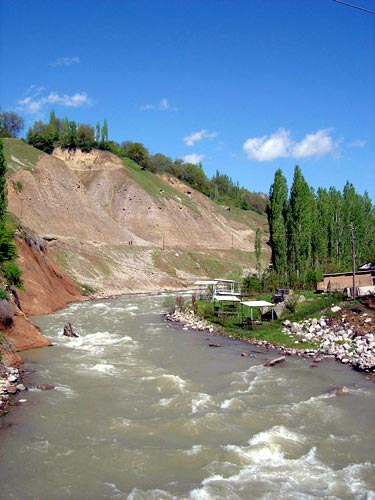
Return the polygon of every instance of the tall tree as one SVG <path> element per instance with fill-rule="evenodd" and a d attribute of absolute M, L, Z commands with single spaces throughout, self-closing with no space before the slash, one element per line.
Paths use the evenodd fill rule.
<path fill-rule="evenodd" d="M 104 122 L 101 131 L 101 142 L 103 143 L 107 143 L 108 141 L 108 125 L 107 120 L 105 117 Z"/>
<path fill-rule="evenodd" d="M 5 219 L 5 216 L 7 208 L 7 190 L 6 175 L 7 167 L 3 151 L 3 143 L 0 138 L 0 224 L 4 223 Z"/>
<path fill-rule="evenodd" d="M 296 278 L 298 282 L 302 282 L 306 272 L 311 266 L 312 239 L 313 221 L 313 209 L 314 197 L 302 174 L 300 167 L 296 166 L 294 172 L 293 182 L 291 188 L 287 217 L 288 247 L 288 267 L 295 272 Z"/>
<path fill-rule="evenodd" d="M 272 252 L 272 262 L 273 268 L 282 281 L 286 281 L 288 272 L 287 265 L 287 246 L 286 223 L 286 219 L 288 199 L 288 190 L 286 178 L 283 175 L 280 168 L 275 173 L 273 184 L 271 186 L 269 196 L 269 204 L 267 208 L 267 213 L 270 235 L 270 240 Z"/>
<path fill-rule="evenodd" d="M 262 270 L 261 259 L 262 248 L 261 243 L 261 229 L 257 227 L 255 238 L 255 247 L 256 267 L 257 271 L 258 279 L 260 279 Z"/>

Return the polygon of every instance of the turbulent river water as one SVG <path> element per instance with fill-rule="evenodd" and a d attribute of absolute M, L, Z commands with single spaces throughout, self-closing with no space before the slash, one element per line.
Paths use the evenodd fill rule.
<path fill-rule="evenodd" d="M 161 316 L 163 296 L 124 296 L 119 298 L 75 304 L 52 315 L 34 318 L 35 322 L 53 342 L 54 346 L 24 353 L 27 383 L 31 388 L 44 383 L 55 384 L 55 390 L 43 391 L 33 388 L 19 396 L 28 401 L 13 408 L 0 424 L 0 499 L 127 499 L 132 500 L 169 499 L 268 499 L 375 499 L 375 384 L 349 368 L 328 360 L 315 369 L 310 368 L 311 361 L 290 357 L 285 363 L 270 368 L 262 365 L 265 359 L 277 356 L 277 352 L 259 352 L 259 348 L 236 341 L 214 338 L 211 334 L 186 331 L 166 324 Z M 81 337 L 73 339 L 62 336 L 63 327 L 69 320 Z M 337 397 L 330 392 L 331 388 L 343 385 L 348 387 L 349 395 Z M 213 340 L 222 348 L 208 347 Z M 249 352 L 251 357 L 240 357 L 243 351 Z"/>

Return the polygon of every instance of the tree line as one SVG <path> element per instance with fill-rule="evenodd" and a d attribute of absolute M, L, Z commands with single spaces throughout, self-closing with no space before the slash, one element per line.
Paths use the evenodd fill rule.
<path fill-rule="evenodd" d="M 347 181 L 342 192 L 333 187 L 328 189 L 320 188 L 315 192 L 305 181 L 300 168 L 296 165 L 291 189 L 289 193 L 286 179 L 279 168 L 276 172 L 270 189 L 267 213 L 272 253 L 272 270 L 280 285 L 299 286 L 314 286 L 324 273 L 333 272 L 344 272 L 352 270 L 352 237 L 350 229 L 352 223 L 354 228 L 356 257 L 358 263 L 375 262 L 375 209 L 367 192 L 362 195 L 358 194 L 352 184 Z"/>
<path fill-rule="evenodd" d="M 143 169 L 156 174 L 167 173 L 176 177 L 218 203 L 246 210 L 253 210 L 264 215 L 267 202 L 266 197 L 257 193 L 253 193 L 236 183 L 228 176 L 217 171 L 211 179 L 206 176 L 201 163 L 197 164 L 185 162 L 181 159 L 173 159 L 161 153 L 151 154 L 145 146 L 139 142 L 124 141 L 119 143 L 109 139 L 107 118 L 102 125 L 98 122 L 95 127 L 88 124 L 79 124 L 67 118 L 58 118 L 52 109 L 47 124 L 38 119 L 28 130 L 26 139 L 29 144 L 49 154 L 58 146 L 64 149 L 80 149 L 84 152 L 88 152 L 95 148 L 109 151 L 122 158 L 128 158 L 134 161 Z M 14 112 L 1 112 L 0 117 L 0 136 L 9 137 L 16 137 L 24 127 L 23 119 Z"/>

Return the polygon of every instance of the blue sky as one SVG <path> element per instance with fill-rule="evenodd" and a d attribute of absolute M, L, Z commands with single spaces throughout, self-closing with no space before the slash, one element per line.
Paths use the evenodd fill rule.
<path fill-rule="evenodd" d="M 290 186 L 295 165 L 299 165 L 307 182 L 315 188 L 334 186 L 341 190 L 348 179 L 362 195 L 366 189 L 375 202 L 375 15 L 351 8 L 331 0 L 102 0 L 94 1 L 0 0 L 0 53 L 2 73 L 0 84 L 1 110 L 15 110 L 23 116 L 28 128 L 37 118 L 47 121 L 51 108 L 59 116 L 94 125 L 108 118 L 109 138 L 119 142 L 126 140 L 142 142 L 153 153 L 160 152 L 175 158 L 201 162 L 209 178 L 218 170 L 252 191 L 268 192 L 277 168 L 281 168 Z M 355 0 L 351 2 L 375 11 L 375 0 Z"/>

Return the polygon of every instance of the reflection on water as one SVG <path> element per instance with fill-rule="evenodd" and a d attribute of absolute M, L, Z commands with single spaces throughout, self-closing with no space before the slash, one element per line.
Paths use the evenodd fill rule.
<path fill-rule="evenodd" d="M 163 297 L 127 296 L 115 299 L 76 304 L 51 316 L 34 318 L 36 322 L 53 342 L 54 347 L 30 351 L 25 354 L 29 386 L 52 382 L 57 388 L 52 391 L 31 390 L 26 394 L 27 404 L 13 409 L 0 426 L 0 498 L 19 499 L 93 499 L 106 498 L 139 500 L 144 499 L 375 499 L 375 385 L 362 375 L 331 361 L 324 361 L 315 371 L 309 368 L 309 360 L 289 358 L 285 364 L 270 368 L 262 367 L 263 359 L 277 353 L 256 354 L 256 358 L 239 356 L 244 349 L 252 350 L 251 346 L 222 339 L 222 349 L 209 349 L 209 334 L 182 331 L 164 323 L 161 314 Z M 346 384 L 350 390 L 349 396 L 336 397 L 328 393 L 329 388 Z M 64 324 L 71 321 L 80 338 L 62 337 Z"/>

